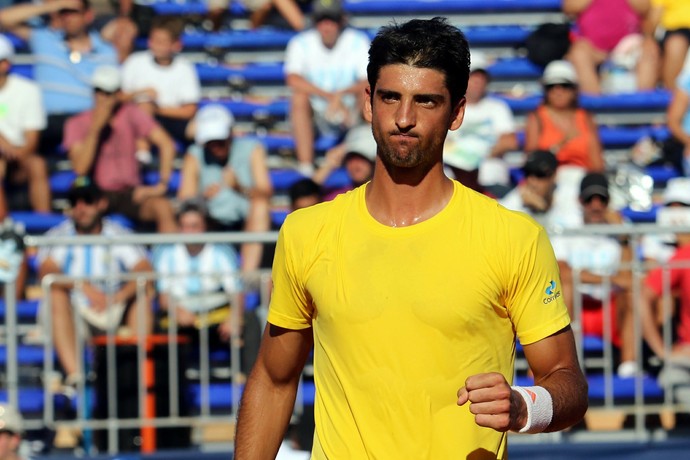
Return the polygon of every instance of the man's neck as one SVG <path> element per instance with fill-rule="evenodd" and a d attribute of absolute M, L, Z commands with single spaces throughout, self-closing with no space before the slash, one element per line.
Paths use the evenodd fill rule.
<path fill-rule="evenodd" d="M 171 56 L 168 58 L 161 59 L 154 56 L 154 61 L 157 65 L 165 67 L 169 66 L 173 63 L 174 56 Z"/>
<path fill-rule="evenodd" d="M 0 90 L 3 89 L 6 84 L 8 80 L 9 75 L 7 74 L 0 74 Z"/>
<path fill-rule="evenodd" d="M 366 200 L 367 208 L 374 219 L 385 225 L 392 227 L 401 227 L 413 225 L 427 220 L 440 212 L 448 203 L 453 193 L 454 186 L 452 181 L 446 177 L 443 171 L 442 164 L 436 164 L 429 170 L 424 171 L 417 168 L 406 169 L 402 168 L 385 168 L 378 159 L 374 176 L 366 191 Z"/>

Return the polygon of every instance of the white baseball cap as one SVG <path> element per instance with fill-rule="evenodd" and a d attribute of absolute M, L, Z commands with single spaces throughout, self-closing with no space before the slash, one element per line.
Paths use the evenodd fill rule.
<path fill-rule="evenodd" d="M 487 72 L 489 64 L 486 54 L 481 51 L 477 50 L 471 50 L 470 55 L 470 61 L 471 59 L 470 68 L 470 72 L 481 71 Z"/>
<path fill-rule="evenodd" d="M 13 45 L 11 41 L 4 35 L 0 35 L 0 60 L 11 60 L 14 55 L 15 50 Z"/>
<path fill-rule="evenodd" d="M 120 89 L 121 85 L 121 73 L 118 67 L 106 65 L 96 68 L 91 80 L 93 88 L 101 90 L 105 92 L 112 93 Z"/>
<path fill-rule="evenodd" d="M 3 403 L 4 404 L 0 404 L 0 431 L 9 431 L 13 433 L 20 434 L 23 429 L 23 420 L 21 414 L 13 407 Z"/>
<path fill-rule="evenodd" d="M 372 132 L 372 127 L 368 123 L 352 127 L 346 135 L 344 141 L 346 152 L 343 162 L 344 162 L 352 155 L 358 155 L 365 158 L 370 161 L 375 161 L 377 150 L 377 145 Z"/>
<path fill-rule="evenodd" d="M 677 177 L 669 180 L 666 185 L 663 195 L 663 204 L 677 203 L 681 203 L 686 205 L 690 205 L 690 177 Z"/>
<path fill-rule="evenodd" d="M 542 85 L 567 84 L 572 84 L 576 85 L 578 83 L 578 79 L 574 67 L 569 61 L 561 60 L 557 60 L 549 63 L 546 67 L 543 73 L 542 80 Z"/>
<path fill-rule="evenodd" d="M 232 128 L 234 124 L 234 118 L 230 111 L 222 105 L 218 104 L 209 104 L 201 108 L 197 113 L 195 118 L 196 124 L 195 142 L 200 145 L 203 145 L 210 141 L 217 140 L 224 140 L 230 137 Z"/>

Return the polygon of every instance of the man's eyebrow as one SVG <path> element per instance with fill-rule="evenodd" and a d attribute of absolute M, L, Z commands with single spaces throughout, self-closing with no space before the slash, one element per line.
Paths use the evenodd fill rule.
<path fill-rule="evenodd" d="M 442 94 L 434 93 L 420 93 L 418 94 L 414 94 L 413 97 L 416 100 L 431 100 L 436 102 L 440 102 L 444 101 L 446 97 Z M 377 88 L 375 92 L 378 96 L 383 97 L 400 96 L 401 93 L 397 91 L 385 89 L 381 89 Z"/>

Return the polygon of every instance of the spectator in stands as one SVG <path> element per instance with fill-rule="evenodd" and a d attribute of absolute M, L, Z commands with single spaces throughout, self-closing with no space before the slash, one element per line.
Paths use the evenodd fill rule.
<path fill-rule="evenodd" d="M 175 157 L 175 146 L 173 140 L 151 116 L 133 104 L 121 102 L 120 70 L 110 66 L 102 66 L 94 73 L 93 88 L 95 95 L 94 108 L 81 113 L 69 119 L 65 126 L 64 144 L 73 168 L 77 175 L 89 175 L 105 193 L 109 206 L 108 213 L 119 213 L 139 223 L 155 223 L 159 232 L 174 232 L 176 228 L 173 208 L 166 195 Z M 154 185 L 142 185 L 140 167 L 136 158 L 136 140 L 144 138 L 157 148 L 159 159 L 159 182 Z"/>
<path fill-rule="evenodd" d="M 601 86 L 598 67 L 609 59 L 617 60 L 619 54 L 624 55 L 624 47 L 635 45 L 636 62 L 632 66 L 636 72 L 636 85 L 639 90 L 649 90 L 655 88 L 658 77 L 659 50 L 655 40 L 651 37 L 642 35 L 642 25 L 651 10 L 649 0 L 564 0 L 562 6 L 564 12 L 575 18 L 574 39 L 566 58 L 574 65 L 578 78 L 580 90 L 584 93 L 601 94 Z M 626 62 L 614 62 L 619 65 L 630 65 Z"/>
<path fill-rule="evenodd" d="M 673 255 L 677 249 L 676 235 L 672 233 L 668 234 L 650 233 L 642 236 L 641 245 L 641 255 L 644 260 L 651 263 L 662 264 L 666 264 Z M 671 178 L 667 183 L 663 191 L 662 200 L 663 208 L 681 208 L 690 207 L 690 178 L 683 177 Z"/>
<path fill-rule="evenodd" d="M 597 234 L 585 234 L 581 235 L 552 235 L 550 238 L 559 264 L 563 293 L 572 318 L 578 318 L 573 314 L 574 300 L 575 296 L 580 296 L 582 305 L 581 328 L 584 334 L 604 337 L 604 304 L 610 302 L 611 336 L 615 345 L 620 348 L 621 353 L 618 374 L 622 377 L 631 377 L 636 372 L 631 293 L 632 279 L 632 271 L 621 267 L 632 260 L 632 252 L 627 242 L 612 236 Z M 579 197 L 584 225 L 622 224 L 621 215 L 608 207 L 610 197 L 607 177 L 600 173 L 588 173 L 581 181 Z M 610 282 L 610 290 L 606 290 L 604 282 Z M 575 285 L 575 271 L 579 284 Z"/>
<path fill-rule="evenodd" d="M 500 203 L 506 208 L 527 213 L 550 231 L 579 226 L 582 221 L 581 216 L 576 210 L 571 201 L 569 194 L 563 191 L 562 187 L 557 186 L 556 177 L 558 162 L 554 154 L 548 151 L 538 150 L 529 154 L 522 169 L 524 176 L 523 180 L 512 190 L 501 199 Z"/>
<path fill-rule="evenodd" d="M 75 329 L 74 312 L 78 314 L 95 334 L 102 334 L 109 330 L 115 330 L 121 325 L 127 326 L 130 334 L 136 334 L 140 325 L 139 320 L 141 313 L 136 311 L 136 281 L 125 282 L 117 278 L 122 274 L 152 271 L 144 248 L 129 244 L 118 244 L 110 247 L 103 245 L 74 245 L 44 246 L 38 253 L 40 279 L 50 274 L 90 278 L 112 276 L 108 281 L 88 279 L 83 281 L 54 282 L 50 287 L 51 326 L 55 350 L 66 377 L 65 383 L 73 387 L 83 376 L 83 369 L 77 355 L 77 333 Z M 59 237 L 87 235 L 101 235 L 109 237 L 128 235 L 130 231 L 105 216 L 108 206 L 106 195 L 90 178 L 81 177 L 76 180 L 69 193 L 71 209 L 69 219 L 49 230 L 45 235 Z M 149 307 L 143 314 L 146 322 L 143 326 L 146 331 L 150 330 L 151 312 Z"/>
<path fill-rule="evenodd" d="M 180 18 L 168 16 L 157 16 L 153 21 L 148 41 L 148 50 L 135 53 L 124 62 L 122 72 L 122 88 L 126 98 L 138 104 L 138 106 L 154 117 L 163 128 L 177 141 L 186 142 L 187 125 L 196 112 L 201 95 L 200 83 L 194 65 L 183 56 L 178 55 L 182 49 L 181 35 L 184 25 Z M 145 156 L 149 151 L 145 141 L 139 149 Z"/>
<path fill-rule="evenodd" d="M 466 97 L 467 104 L 463 124 L 457 131 L 449 132 L 444 148 L 444 164 L 452 170 L 456 180 L 473 189 L 482 192 L 486 186 L 489 191 L 501 196 L 505 194 L 510 187 L 509 167 L 502 158 L 505 153 L 518 149 L 518 144 L 514 119 L 510 108 L 504 101 L 488 95 L 487 90 L 490 79 L 487 69 L 488 63 L 486 56 L 479 51 L 473 51 L 471 55 L 470 75 Z"/>
<path fill-rule="evenodd" d="M 647 37 L 654 38 L 659 27 L 664 31 L 664 36 L 661 42 L 662 55 L 661 70 L 661 81 L 664 87 L 673 90 L 676 86 L 678 77 L 683 69 L 690 44 L 690 4 L 685 0 L 652 0 L 652 8 L 649 19 L 645 26 L 645 33 Z"/>
<path fill-rule="evenodd" d="M 23 419 L 18 410 L 6 403 L 0 403 L 0 460 L 22 460 L 22 458 L 18 453 L 21 442 L 23 429 Z"/>
<path fill-rule="evenodd" d="M 0 182 L 0 200 L 5 207 L 5 185 L 28 184 L 29 190 L 29 202 L 33 210 L 39 212 L 49 212 L 51 208 L 51 198 L 46 161 L 37 152 L 41 132 L 46 126 L 46 116 L 41 100 L 40 90 L 34 82 L 18 75 L 10 74 L 14 51 L 11 43 L 5 36 L 0 36 Z"/>
<path fill-rule="evenodd" d="M 347 22 L 340 0 L 315 0 L 313 7 L 313 29 L 299 33 L 288 42 L 285 60 L 286 82 L 292 92 L 290 108 L 290 116 L 299 171 L 309 177 L 313 172 L 315 130 L 319 134 L 328 134 L 342 137 L 349 128 L 360 122 L 361 116 L 362 99 L 366 85 L 366 72 L 369 41 L 367 35 L 347 26 Z"/>
<path fill-rule="evenodd" d="M 556 155 L 560 166 L 571 166 L 587 172 L 603 172 L 605 165 L 597 128 L 592 116 L 586 111 L 578 106 L 578 80 L 573 66 L 567 61 L 553 61 L 545 68 L 542 79 L 544 94 L 543 103 L 534 111 L 527 115 L 524 150 L 530 152 L 537 149 L 550 151 Z M 582 179 L 578 176 L 577 183 Z"/>
<path fill-rule="evenodd" d="M 323 192 L 321 186 L 313 180 L 308 178 L 303 178 L 294 183 L 288 190 L 288 194 L 290 201 L 290 211 L 293 211 L 315 205 L 323 201 Z"/>
<path fill-rule="evenodd" d="M 262 143 L 254 139 L 233 137 L 232 132 L 234 118 L 226 108 L 218 104 L 210 104 L 200 109 L 195 118 L 195 144 L 188 149 L 183 161 L 180 186 L 178 190 L 178 199 L 182 200 L 203 197 L 207 202 L 214 229 L 219 230 L 258 232 L 268 231 L 270 227 L 270 199 L 273 192 L 266 161 L 266 150 Z M 245 273 L 258 269 L 261 259 L 261 243 L 245 243 L 241 250 L 242 268 Z"/>
<path fill-rule="evenodd" d="M 42 133 L 39 151 L 43 154 L 55 152 L 62 143 L 63 129 L 64 124 L 69 117 L 75 114 L 92 108 L 94 102 L 91 81 L 94 72 L 97 67 L 108 64 L 115 65 L 118 61 L 116 50 L 96 32 L 88 30 L 94 18 L 94 13 L 90 6 L 89 0 L 52 0 L 42 3 L 23 3 L 0 11 L 0 26 L 28 41 L 29 45 L 34 57 L 34 78 L 41 88 L 44 106 L 48 116 L 47 129 Z M 31 27 L 24 22 L 35 19 L 39 21 L 39 25 Z M 39 18 L 44 15 L 49 15 L 45 23 Z"/>
<path fill-rule="evenodd" d="M 350 129 L 345 137 L 344 142 L 334 147 L 328 151 L 322 164 L 313 176 L 314 182 L 323 185 L 331 174 L 340 167 L 344 168 L 350 181 L 349 185 L 330 192 L 325 197 L 326 202 L 332 199 L 337 195 L 353 189 L 371 180 L 373 174 L 377 147 L 369 123 L 364 123 Z"/>
<path fill-rule="evenodd" d="M 677 249 L 666 265 L 654 268 L 648 272 L 643 285 L 641 300 L 641 319 L 644 338 L 655 355 L 663 359 L 668 363 L 676 356 L 681 356 L 687 360 L 690 355 L 690 233 L 676 233 Z M 660 331 L 658 318 L 665 322 L 668 311 L 657 312 L 657 307 L 662 304 L 660 300 L 664 298 L 668 301 L 676 292 L 679 298 L 679 306 L 673 322 L 675 329 L 673 333 L 675 340 L 670 349 L 666 347 Z M 690 208 L 685 206 L 660 210 L 658 221 L 661 225 L 673 225 L 690 226 Z M 690 183 L 686 183 L 686 191 L 690 191 Z"/>
<path fill-rule="evenodd" d="M 161 246 L 154 255 L 154 268 L 160 276 L 158 284 L 160 306 L 167 314 L 164 326 L 172 319 L 171 310 L 175 309 L 175 319 L 182 334 L 189 334 L 198 339 L 196 332 L 203 327 L 212 328 L 209 346 L 217 348 L 232 338 L 235 345 L 242 344 L 241 370 L 247 375 L 255 361 L 260 339 L 260 326 L 255 310 L 245 310 L 242 282 L 238 255 L 230 245 L 216 243 L 180 243 Z M 182 234 L 201 234 L 207 231 L 207 214 L 205 205 L 199 200 L 189 200 L 182 203 L 177 213 L 178 225 Z"/>
<path fill-rule="evenodd" d="M 681 174 L 686 176 L 690 176 L 690 71 L 680 76 L 677 81 L 678 85 L 674 88 L 671 101 L 667 109 L 667 123 L 672 136 L 664 145 L 664 160 L 670 164 Z"/>

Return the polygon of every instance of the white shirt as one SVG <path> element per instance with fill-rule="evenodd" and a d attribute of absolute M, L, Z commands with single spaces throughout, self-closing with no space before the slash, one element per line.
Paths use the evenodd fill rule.
<path fill-rule="evenodd" d="M 25 136 L 25 131 L 40 131 L 46 128 L 47 123 L 46 114 L 42 102 L 40 89 L 38 85 L 32 81 L 17 75 L 9 75 L 5 84 L 0 90 L 0 134 L 13 145 L 19 147 L 24 146 L 26 141 Z"/>
<path fill-rule="evenodd" d="M 551 236 L 550 238 L 557 260 L 566 262 L 574 270 L 585 270 L 602 277 L 611 276 L 618 272 L 621 263 L 622 249 L 620 243 L 613 238 L 603 235 L 574 235 L 572 236 Z M 607 293 L 602 284 L 581 284 L 579 288 L 580 292 L 602 301 L 606 299 Z"/>
<path fill-rule="evenodd" d="M 300 32 L 289 41 L 286 50 L 284 70 L 286 74 L 295 74 L 301 76 L 316 86 L 326 91 L 331 92 L 344 89 L 367 77 L 366 70 L 368 62 L 368 53 L 370 41 L 366 33 L 350 28 L 345 28 L 332 49 L 327 48 L 323 43 L 320 34 L 314 29 Z M 312 98 L 312 107 L 316 112 L 323 113 L 327 106 L 326 101 L 320 98 Z M 354 106 L 355 98 L 351 96 L 343 99 L 345 105 Z"/>
<path fill-rule="evenodd" d="M 195 68 L 192 63 L 183 56 L 175 56 L 170 66 L 158 66 L 149 50 L 134 53 L 124 62 L 122 72 L 122 87 L 124 91 L 129 93 L 147 88 L 154 88 L 157 93 L 156 104 L 160 107 L 178 107 L 186 104 L 197 103 L 201 97 L 200 83 Z"/>
<path fill-rule="evenodd" d="M 235 293 L 241 290 L 239 259 L 235 250 L 230 245 L 209 243 L 204 245 L 200 253 L 195 256 L 190 255 L 185 245 L 181 244 L 162 246 L 154 254 L 154 267 L 159 276 L 158 286 L 159 292 L 167 294 L 184 305 L 186 309 L 195 312 L 211 309 L 227 303 L 227 295 Z M 213 295 L 221 292 L 225 294 L 218 297 Z"/>
<path fill-rule="evenodd" d="M 556 232 L 561 229 L 568 228 L 575 228 L 581 226 L 583 221 L 582 216 L 582 212 L 576 200 L 574 200 L 568 190 L 560 186 L 555 189 L 551 207 L 545 213 L 535 213 L 524 205 L 520 192 L 520 186 L 513 189 L 500 200 L 500 204 L 509 209 L 526 213 L 536 220 L 539 223 L 549 232 Z"/>
<path fill-rule="evenodd" d="M 510 179 L 508 166 L 501 158 L 489 158 L 491 150 L 501 136 L 515 131 L 515 123 L 513 115 L 508 105 L 502 100 L 491 97 L 484 97 L 478 103 L 467 105 L 463 122 L 460 128 L 455 131 L 449 131 L 444 147 L 444 163 L 466 171 L 480 169 L 479 182 L 484 185 L 509 184 Z"/>

